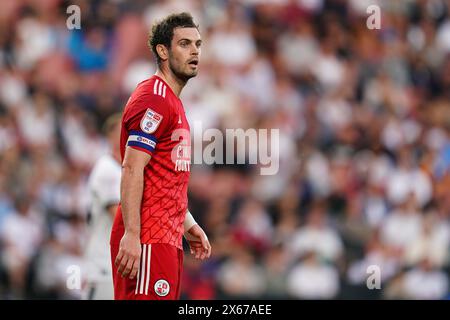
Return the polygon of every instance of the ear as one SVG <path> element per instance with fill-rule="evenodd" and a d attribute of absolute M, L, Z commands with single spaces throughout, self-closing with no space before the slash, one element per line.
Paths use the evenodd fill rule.
<path fill-rule="evenodd" d="M 159 43 L 156 47 L 156 49 L 157 53 L 161 59 L 162 60 L 164 61 L 168 59 L 168 50 L 164 45 L 160 44 Z"/>

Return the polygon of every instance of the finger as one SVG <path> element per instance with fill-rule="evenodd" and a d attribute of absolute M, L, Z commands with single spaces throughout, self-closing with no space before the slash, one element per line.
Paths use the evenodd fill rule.
<path fill-rule="evenodd" d="M 193 256 L 197 251 L 200 247 L 201 249 L 201 243 L 196 241 L 189 241 L 190 251 Z"/>
<path fill-rule="evenodd" d="M 123 277 L 127 277 L 130 273 L 132 269 L 134 263 L 134 259 L 130 257 L 127 262 L 123 271 L 122 274 Z"/>
<path fill-rule="evenodd" d="M 141 251 L 138 256 L 137 255 L 133 261 L 132 269 L 130 275 L 130 279 L 132 279 L 137 276 L 137 274 L 139 271 L 140 266 L 141 262 L 141 259 L 142 251 Z"/>
<path fill-rule="evenodd" d="M 207 253 L 206 258 L 208 258 L 212 255 L 211 254 L 212 249 L 210 244 L 208 240 Z"/>
<path fill-rule="evenodd" d="M 211 247 L 208 240 L 206 240 L 205 246 L 203 248 L 204 258 L 209 258 L 210 254 L 210 249 Z"/>
<path fill-rule="evenodd" d="M 140 257 L 136 260 L 135 261 L 133 267 L 132 273 L 132 277 L 131 279 L 135 278 L 139 272 L 140 264 Z"/>
<path fill-rule="evenodd" d="M 199 259 L 203 260 L 204 258 L 204 250 L 205 249 L 201 248 L 199 250 Z"/>
<path fill-rule="evenodd" d="M 117 267 L 120 263 L 123 257 L 124 253 L 122 249 L 119 249 L 119 252 L 115 260 L 115 266 Z"/>
<path fill-rule="evenodd" d="M 203 247 L 203 248 L 207 249 L 208 244 L 208 240 L 205 234 L 203 234 L 201 238 L 201 243 Z"/>
<path fill-rule="evenodd" d="M 124 269 L 126 266 L 128 262 L 128 257 L 129 256 L 125 255 L 120 262 L 118 269 L 118 273 L 121 274 L 122 274 Z"/>
<path fill-rule="evenodd" d="M 206 236 L 202 238 L 203 252 L 202 259 L 207 258 L 209 258 L 210 254 L 211 246 L 207 237 Z"/>
<path fill-rule="evenodd" d="M 189 245 L 192 247 L 198 248 L 202 247 L 202 243 L 199 241 L 189 241 Z"/>
<path fill-rule="evenodd" d="M 207 258 L 210 258 L 212 250 L 211 245 L 209 245 L 208 251 Z"/>
<path fill-rule="evenodd" d="M 191 249 L 194 251 L 199 251 L 200 249 L 200 251 L 204 249 L 200 246 L 191 246 Z"/>
<path fill-rule="evenodd" d="M 198 259 L 202 260 L 203 252 L 204 248 L 203 250 L 203 247 L 199 247 L 201 248 L 198 248 L 198 253 L 197 251 L 198 255 L 197 253 L 197 259 Z"/>
<path fill-rule="evenodd" d="M 203 248 L 202 253 L 201 259 L 203 260 L 207 257 L 208 251 L 208 250 Z"/>
<path fill-rule="evenodd" d="M 131 279 L 131 280 L 135 278 L 137 274 L 140 262 L 139 264 L 139 260 L 141 259 L 137 259 L 133 261 L 132 268 L 130 272 L 129 278 Z"/>
<path fill-rule="evenodd" d="M 124 266 L 121 273 L 122 277 L 125 277 L 129 275 L 131 270 L 131 265 L 133 262 L 134 261 L 130 258 L 128 258 L 127 262 Z"/>

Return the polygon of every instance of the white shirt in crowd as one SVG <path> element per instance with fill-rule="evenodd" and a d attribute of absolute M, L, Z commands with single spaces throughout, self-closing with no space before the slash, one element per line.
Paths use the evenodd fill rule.
<path fill-rule="evenodd" d="M 381 238 L 384 243 L 391 246 L 402 249 L 406 249 L 406 247 L 420 236 L 422 228 L 422 220 L 420 214 L 417 212 L 405 212 L 401 210 L 395 210 L 385 220 L 381 227 Z"/>
<path fill-rule="evenodd" d="M 337 270 L 332 266 L 317 262 L 315 263 L 303 263 L 293 268 L 288 277 L 288 292 L 293 296 L 297 298 L 310 299 L 331 299 L 336 296 L 339 290 L 339 276 Z"/>
<path fill-rule="evenodd" d="M 325 226 L 321 228 L 316 228 L 308 225 L 298 230 L 293 236 L 289 244 L 289 246 L 294 258 L 295 257 L 301 256 L 305 253 L 312 251 L 317 253 L 324 258 L 333 261 L 339 258 L 343 250 L 343 245 L 339 235 L 336 231 L 331 228 Z"/>
<path fill-rule="evenodd" d="M 419 300 L 428 299 L 435 300 L 444 298 L 447 292 L 448 288 L 448 278 L 445 273 L 439 270 L 430 270 L 428 271 L 421 268 L 416 268 L 406 273 L 403 284 L 403 288 L 407 298 L 412 299 L 421 299 Z"/>
<path fill-rule="evenodd" d="M 32 207 L 28 213 L 25 215 L 14 212 L 5 217 L 0 233 L 0 240 L 5 244 L 7 244 L 0 253 L 7 268 L 14 268 L 19 264 L 24 263 L 28 263 L 36 252 L 43 238 L 42 229 L 42 220 L 40 214 L 42 213 L 35 211 Z"/>

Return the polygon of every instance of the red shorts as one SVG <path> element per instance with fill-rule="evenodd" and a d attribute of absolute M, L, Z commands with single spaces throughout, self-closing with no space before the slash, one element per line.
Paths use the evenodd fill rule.
<path fill-rule="evenodd" d="M 181 275 L 183 263 L 183 251 L 169 244 L 142 244 L 141 260 L 138 275 L 134 279 L 124 278 L 117 272 L 117 268 L 114 263 L 119 250 L 120 239 L 118 243 L 111 242 L 111 254 L 113 274 L 114 296 L 114 300 L 176 300 L 180 298 L 181 284 Z"/>

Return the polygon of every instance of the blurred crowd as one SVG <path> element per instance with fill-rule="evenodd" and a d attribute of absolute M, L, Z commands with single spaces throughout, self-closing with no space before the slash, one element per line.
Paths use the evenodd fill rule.
<path fill-rule="evenodd" d="M 275 175 L 261 176 L 258 165 L 192 165 L 189 193 L 189 210 L 208 233 L 214 251 L 211 259 L 202 263 L 185 254 L 182 299 L 363 299 L 449 299 L 450 295 L 450 2 L 443 0 L 251 0 L 123 1 L 1 0 L 0 5 L 0 299 L 79 299 L 80 291 L 67 288 L 69 266 L 82 266 L 90 199 L 87 190 L 87 179 L 94 162 L 109 149 L 100 129 L 106 117 L 122 109 L 136 84 L 154 74 L 156 65 L 146 42 L 152 22 L 172 12 L 190 11 L 199 25 L 204 43 L 199 75 L 188 83 L 181 96 L 190 122 L 199 121 L 206 128 L 279 129 L 280 171 Z M 81 29 L 68 30 L 66 8 L 74 3 L 81 8 Z M 373 3 L 381 8 L 381 29 L 368 29 L 366 8 Z M 368 289 L 367 282 L 381 289 Z M 382 279 L 372 281 L 374 274 Z"/>

